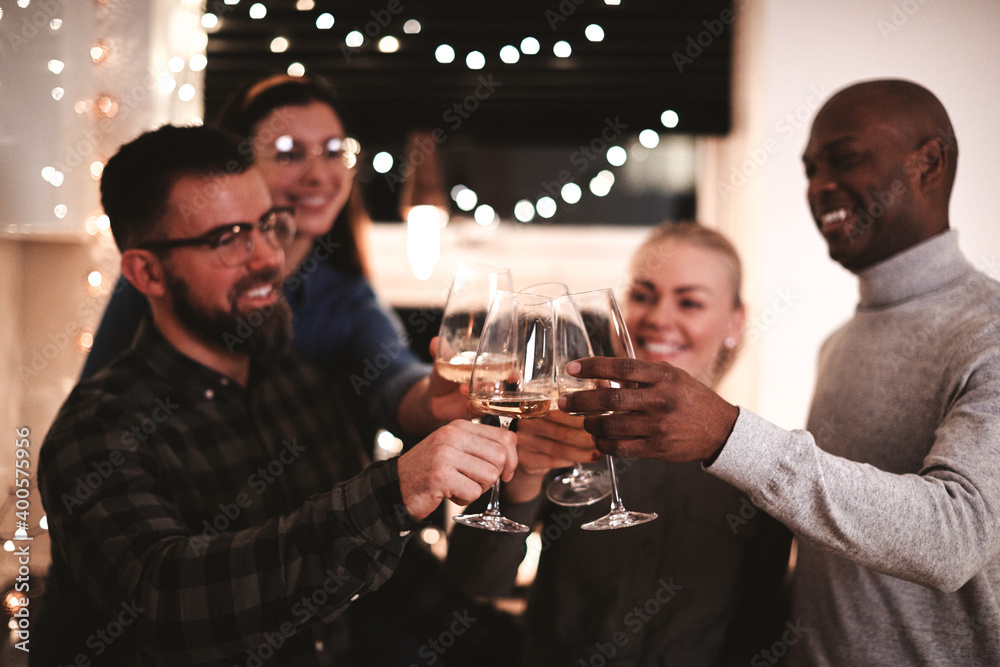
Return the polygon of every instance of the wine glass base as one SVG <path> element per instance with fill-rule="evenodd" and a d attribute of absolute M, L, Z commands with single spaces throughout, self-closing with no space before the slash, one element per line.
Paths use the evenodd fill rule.
<path fill-rule="evenodd" d="M 525 533 L 530 532 L 530 528 L 525 525 L 509 519 L 497 513 L 484 512 L 480 514 L 466 515 L 460 515 L 453 517 L 454 521 L 461 524 L 472 527 L 497 532 Z"/>
<path fill-rule="evenodd" d="M 605 498 L 611 494 L 611 484 L 607 471 L 580 469 L 563 475 L 558 476 L 552 480 L 546 488 L 546 497 L 554 503 L 565 506 L 584 506 L 592 504 Z"/>
<path fill-rule="evenodd" d="M 584 530 L 607 530 L 623 528 L 642 524 L 658 518 L 657 513 L 645 513 L 623 510 L 612 510 L 609 514 L 594 521 L 580 526 Z"/>

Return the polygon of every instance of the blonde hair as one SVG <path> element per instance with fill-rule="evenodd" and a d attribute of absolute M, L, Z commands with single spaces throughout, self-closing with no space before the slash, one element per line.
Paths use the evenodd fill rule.
<path fill-rule="evenodd" d="M 738 253 L 732 243 L 721 233 L 694 221 L 662 223 L 652 230 L 640 247 L 635 252 L 634 257 L 638 257 L 642 252 L 662 243 L 672 241 L 684 243 L 711 251 L 720 258 L 729 275 L 733 291 L 733 310 L 742 309 L 742 263 Z M 713 384 L 722 378 L 734 362 L 740 345 L 736 345 L 732 348 L 724 346 L 719 352 L 709 373 L 709 380 Z"/>
<path fill-rule="evenodd" d="M 735 309 L 742 305 L 742 263 L 734 245 L 722 234 L 695 221 L 684 221 L 682 222 L 665 222 L 653 229 L 636 253 L 665 241 L 674 240 L 683 242 L 715 252 L 723 260 L 732 282 Z"/>

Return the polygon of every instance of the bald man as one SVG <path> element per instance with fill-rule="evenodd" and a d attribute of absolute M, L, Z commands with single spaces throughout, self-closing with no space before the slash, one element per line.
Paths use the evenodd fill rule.
<path fill-rule="evenodd" d="M 1000 285 L 973 268 L 961 254 L 947 214 L 959 150 L 947 113 L 934 94 L 909 81 L 880 80 L 853 85 L 836 93 L 817 113 L 803 157 L 813 218 L 834 260 L 859 277 L 860 297 L 855 315 L 824 343 L 807 431 L 787 431 L 729 403 L 672 366 L 633 361 L 588 359 L 572 363 L 569 371 L 582 376 L 636 381 L 639 388 L 576 393 L 561 400 L 564 410 L 587 412 L 616 409 L 617 415 L 587 417 L 585 425 L 603 451 L 675 461 L 702 460 L 707 470 L 745 491 L 754 504 L 789 526 L 800 539 L 787 632 L 749 658 L 751 665 L 772 664 L 787 652 L 795 665 L 1000 665 Z"/>

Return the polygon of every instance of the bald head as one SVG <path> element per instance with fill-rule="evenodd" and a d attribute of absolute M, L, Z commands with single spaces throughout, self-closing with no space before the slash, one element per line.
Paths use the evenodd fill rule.
<path fill-rule="evenodd" d="M 849 113 L 862 113 L 870 116 L 870 122 L 888 127 L 903 141 L 906 147 L 914 150 L 926 146 L 924 157 L 929 160 L 936 160 L 939 153 L 943 153 L 946 160 L 946 177 L 942 190 L 946 203 L 953 186 L 957 164 L 958 146 L 948 113 L 938 98 L 928 89 L 911 81 L 900 79 L 882 79 L 866 81 L 851 85 L 835 93 L 819 111 L 814 123 L 820 123 L 825 116 L 837 116 Z"/>
<path fill-rule="evenodd" d="M 925 88 L 904 80 L 875 80 L 851 85 L 832 96 L 815 116 L 803 158 L 808 182 L 807 197 L 816 223 L 827 242 L 832 258 L 856 273 L 949 229 L 949 202 L 955 176 L 958 149 L 948 115 L 939 100 Z"/>

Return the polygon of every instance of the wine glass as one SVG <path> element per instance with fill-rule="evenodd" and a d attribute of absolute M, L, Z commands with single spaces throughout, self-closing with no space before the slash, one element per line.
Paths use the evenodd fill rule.
<path fill-rule="evenodd" d="M 502 429 L 508 429 L 513 418 L 539 418 L 549 412 L 554 386 L 554 310 L 552 300 L 547 297 L 501 290 L 494 299 L 484 324 L 472 371 L 469 387 L 470 404 L 476 411 L 498 417 Z M 529 527 L 502 516 L 499 510 L 500 478 L 494 483 L 486 510 L 479 514 L 455 516 L 454 521 L 466 525 L 498 532 L 529 532 Z"/>
<path fill-rule="evenodd" d="M 438 336 L 438 346 L 435 361 L 435 368 L 440 375 L 447 380 L 464 384 L 469 382 L 478 344 L 487 312 L 494 297 L 499 290 L 512 290 L 512 279 L 510 269 L 482 264 L 469 264 L 463 263 L 458 266 L 452 282 L 444 309 Z"/>
<path fill-rule="evenodd" d="M 591 389 L 596 387 L 593 381 L 581 378 L 574 378 L 565 373 L 565 365 L 572 360 L 592 355 L 591 348 L 581 316 L 569 295 L 567 285 L 560 283 L 544 283 L 528 287 L 523 291 L 552 298 L 555 305 L 555 380 L 558 393 L 567 393 L 583 389 Z M 611 491 L 610 477 L 605 470 L 586 468 L 578 460 L 568 472 L 554 477 L 546 487 L 546 495 L 551 501 L 561 505 L 574 506 L 588 505 L 607 497 Z"/>
<path fill-rule="evenodd" d="M 633 347 L 621 312 L 613 293 L 609 288 L 569 295 L 580 316 L 590 347 L 590 356 L 634 358 Z M 645 513 L 626 510 L 620 498 L 613 456 L 605 456 L 611 485 L 611 509 L 608 514 L 594 521 L 580 526 L 585 530 L 604 530 L 621 528 L 645 523 L 657 518 L 657 513 Z M 595 387 L 599 384 L 575 387 L 565 379 L 563 392 Z M 612 381 L 598 381 L 606 386 L 619 387 L 619 383 Z"/>

